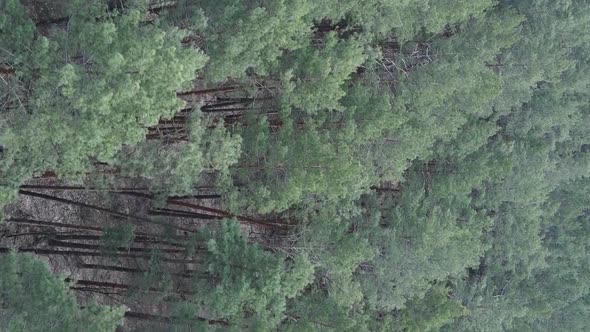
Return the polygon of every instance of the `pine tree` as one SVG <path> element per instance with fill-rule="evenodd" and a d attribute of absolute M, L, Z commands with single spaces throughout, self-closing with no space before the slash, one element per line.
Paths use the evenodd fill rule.
<path fill-rule="evenodd" d="M 279 255 L 266 252 L 256 245 L 248 245 L 245 240 L 240 234 L 239 224 L 234 221 L 224 221 L 208 241 L 206 262 L 208 279 L 195 279 L 193 283 L 195 309 L 200 310 L 206 310 L 212 318 L 226 320 L 238 328 L 243 327 L 253 330 L 270 330 L 276 327 L 284 318 L 284 312 L 286 308 L 287 299 L 295 297 L 311 280 L 313 273 L 313 268 L 304 256 L 296 257 L 289 262 Z"/>
<path fill-rule="evenodd" d="M 82 308 L 76 303 L 75 297 L 68 288 L 67 283 L 52 274 L 45 263 L 26 255 L 9 253 L 0 256 L 0 290 L 2 305 L 0 312 L 0 328 L 4 331 L 47 331 L 51 330 L 68 331 L 94 331 L 99 332 L 114 331 L 121 322 L 124 311 L 120 308 L 95 305 L 95 304 Z"/>
<path fill-rule="evenodd" d="M 1 138 L 3 150 L 1 166 L 4 191 L 9 191 L 35 174 L 53 170 L 61 176 L 78 178 L 92 169 L 92 159 L 110 163 L 125 144 L 135 144 L 143 140 L 147 127 L 156 124 L 160 117 L 170 117 L 184 105 L 176 96 L 176 92 L 192 80 L 196 71 L 204 65 L 207 57 L 198 51 L 182 48 L 180 42 L 184 35 L 180 30 L 163 30 L 159 26 L 141 24 L 141 10 L 132 8 L 121 12 L 106 13 L 104 5 L 97 3 L 88 6 L 77 2 L 72 5 L 69 30 L 53 30 L 50 38 L 36 37 L 31 21 L 22 17 L 23 8 L 10 7 L 17 11 L 16 18 L 22 18 L 15 29 L 2 29 L 2 34 L 12 38 L 25 38 L 20 31 L 29 31 L 27 35 L 53 51 L 32 55 L 28 49 L 15 50 L 15 55 L 16 77 L 30 85 L 24 106 L 3 112 L 2 121 L 4 125 Z M 34 69 L 21 71 L 19 64 L 27 57 L 43 55 L 47 58 L 27 63 L 25 67 Z"/>

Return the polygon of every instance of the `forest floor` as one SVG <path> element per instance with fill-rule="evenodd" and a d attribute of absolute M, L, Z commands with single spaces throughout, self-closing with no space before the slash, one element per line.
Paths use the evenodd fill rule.
<path fill-rule="evenodd" d="M 71 0 L 22 0 L 22 2 L 26 7 L 29 11 L 29 15 L 34 21 L 38 23 L 43 22 L 49 22 L 58 19 L 62 17 L 66 7 Z"/>
<path fill-rule="evenodd" d="M 124 224 L 132 225 L 136 236 L 149 236 L 160 237 L 170 232 L 170 227 L 148 222 L 153 221 L 172 226 L 174 235 L 184 237 L 201 228 L 209 222 L 218 222 L 218 220 L 202 220 L 173 216 L 155 216 L 154 211 L 160 207 L 155 200 L 143 197 L 97 190 L 75 190 L 45 189 L 43 187 L 72 186 L 72 184 L 53 178 L 39 178 L 28 182 L 19 196 L 18 200 L 4 209 L 5 222 L 0 225 L 0 247 L 18 250 L 30 248 L 63 252 L 63 254 L 36 255 L 47 261 L 53 272 L 73 281 L 92 281 L 131 286 L 133 274 L 117 271 L 88 268 L 89 265 L 123 266 L 144 270 L 148 269 L 149 260 L 140 258 L 97 256 L 90 255 L 103 252 L 100 237 L 105 234 L 101 229 Z M 95 292 L 92 287 L 85 287 L 85 291 L 76 291 L 81 305 L 94 301 L 104 304 L 118 305 L 117 298 L 130 290 L 113 288 L 109 294 Z M 157 313 L 166 305 L 163 301 L 148 307 L 139 298 L 131 309 L 147 313 Z M 215 199 L 181 200 L 187 203 L 191 202 L 207 208 L 219 208 L 219 203 Z M 137 250 L 146 249 L 144 255 L 149 257 L 153 244 L 133 241 L 129 247 Z M 138 188 L 145 184 L 137 180 L 122 180 L 116 183 L 120 188 Z M 190 264 L 168 263 L 167 269 L 180 273 L 191 269 Z M 187 258 L 184 253 L 165 253 L 168 259 L 181 261 Z M 126 320 L 128 330 L 138 330 L 137 322 Z M 160 249 L 178 250 L 174 245 L 156 245 Z M 92 246 L 87 248 L 67 247 L 71 245 L 76 246 Z M 136 255 L 133 251 L 119 253 Z M 32 196 L 26 192 L 43 195 Z M 47 224 L 35 224 L 36 220 Z M 71 255 L 72 251 L 80 254 Z"/>

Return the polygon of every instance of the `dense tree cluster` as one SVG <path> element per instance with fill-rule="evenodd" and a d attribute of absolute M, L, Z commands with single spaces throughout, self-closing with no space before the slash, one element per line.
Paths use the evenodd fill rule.
<path fill-rule="evenodd" d="M 590 137 L 589 122 L 590 46 L 590 4 L 585 1 L 284 0 L 64 1 L 56 18 L 35 7 L 36 1 L 0 0 L 0 203 L 4 208 L 0 237 L 0 329 L 8 331 L 113 331 L 118 328 L 141 331 L 584 331 L 590 329 Z M 26 210 L 44 204 L 49 206 L 36 216 Z"/>

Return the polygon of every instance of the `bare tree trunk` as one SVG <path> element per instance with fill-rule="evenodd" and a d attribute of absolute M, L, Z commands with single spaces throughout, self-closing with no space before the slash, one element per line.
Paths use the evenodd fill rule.
<path fill-rule="evenodd" d="M 136 236 L 132 239 L 134 243 L 143 243 L 158 244 L 172 246 L 180 247 L 184 247 L 187 245 L 184 243 L 167 241 L 157 237 Z M 77 240 L 96 241 L 100 241 L 103 237 L 99 235 L 81 234 L 58 234 L 54 236 L 54 239 L 59 240 Z"/>
<path fill-rule="evenodd" d="M 221 216 L 197 213 L 188 211 L 169 209 L 163 208 L 161 209 L 150 210 L 149 213 L 151 215 L 163 216 L 172 217 L 178 217 L 194 219 L 215 220 L 220 220 L 225 218 Z"/>
<path fill-rule="evenodd" d="M 70 186 L 48 185 L 21 185 L 19 189 L 25 189 L 52 190 L 75 191 L 103 192 L 115 193 L 124 192 L 150 192 L 151 188 L 147 187 L 130 187 L 108 188 L 103 189 L 101 188 L 78 186 Z M 221 197 L 219 194 L 196 194 L 195 195 L 173 196 L 169 198 L 176 199 L 217 199 Z M 193 189 L 199 190 L 204 189 L 215 189 L 212 187 L 197 187 Z"/>
<path fill-rule="evenodd" d="M 81 243 L 61 241 L 52 239 L 48 241 L 48 245 L 55 247 L 92 250 L 101 251 L 109 249 L 100 245 Z M 144 253 L 148 254 L 154 250 L 158 250 L 168 254 L 181 254 L 186 253 L 186 249 L 148 248 L 141 248 L 133 247 L 131 248 L 116 248 L 117 251 L 121 252 L 140 253 Z"/>
<path fill-rule="evenodd" d="M 175 228 L 175 229 L 187 232 L 194 233 L 196 230 L 189 229 L 182 227 L 141 217 L 135 215 L 124 213 L 110 209 L 98 206 L 75 201 L 67 199 L 44 194 L 23 190 L 19 190 L 19 194 L 30 196 L 48 200 L 56 201 L 62 203 L 68 204 L 99 211 L 115 216 L 137 221 L 141 222 L 148 223 L 156 224 L 162 226 L 167 226 Z"/>
<path fill-rule="evenodd" d="M 10 222 L 35 225 L 55 227 L 56 228 L 64 228 L 80 230 L 101 232 L 102 234 L 103 229 L 99 227 L 95 227 L 79 225 L 69 224 L 54 222 L 43 221 L 30 219 L 20 218 L 9 218 L 4 221 Z"/>
<path fill-rule="evenodd" d="M 250 224 L 255 224 L 267 226 L 272 226 L 277 227 L 286 226 L 282 223 L 275 223 L 268 221 L 264 221 L 258 220 L 245 216 L 237 215 L 233 215 L 226 211 L 192 203 L 184 202 L 179 200 L 173 199 L 168 199 L 166 204 L 191 208 L 192 209 L 204 211 L 214 213 L 221 217 L 230 218 L 234 217 L 238 220 Z M 120 194 L 146 198 L 149 199 L 154 199 L 154 195 L 136 192 L 121 192 Z"/>
<path fill-rule="evenodd" d="M 226 92 L 239 90 L 239 87 L 235 86 L 228 86 L 226 87 L 220 87 L 211 89 L 197 90 L 191 90 L 182 92 L 178 92 L 177 95 L 179 97 L 187 96 L 191 96 L 207 94 L 219 92 Z"/>
<path fill-rule="evenodd" d="M 0 247 L 0 253 L 7 253 L 13 251 L 27 253 L 33 253 L 39 255 L 58 255 L 67 257 L 68 256 L 95 257 L 123 258 L 150 260 L 152 255 L 145 255 L 126 253 L 113 253 L 84 251 L 62 250 L 32 248 L 14 248 Z M 193 264 L 200 263 L 200 260 L 192 259 L 187 259 L 165 258 L 165 257 L 160 260 L 167 262 L 181 264 Z"/>
<path fill-rule="evenodd" d="M 69 283 L 71 282 L 77 285 L 89 287 L 104 288 L 109 288 L 127 290 L 132 287 L 126 284 L 115 283 L 109 282 L 105 282 L 89 280 L 74 280 L 70 278 L 67 278 L 63 281 Z"/>
<path fill-rule="evenodd" d="M 173 323 L 174 318 L 165 316 L 155 315 L 148 314 L 130 311 L 125 312 L 125 318 L 128 318 L 155 322 L 166 323 Z M 211 325 L 217 324 L 218 325 L 229 325 L 228 321 L 220 320 L 214 320 L 201 317 L 196 317 L 192 320 L 206 322 Z"/>
<path fill-rule="evenodd" d="M 9 218 L 4 221 L 18 223 L 35 225 L 46 226 L 57 228 L 63 228 L 79 230 L 84 231 L 93 231 L 103 233 L 103 228 L 97 227 L 87 226 L 81 225 L 52 222 L 29 219 L 21 218 Z M 146 238 L 158 239 L 162 236 L 158 234 L 153 234 L 142 232 L 133 232 L 138 237 L 142 239 L 146 239 L 144 242 L 149 242 Z M 176 237 L 182 241 L 180 236 Z M 93 236 L 92 234 L 87 236 Z"/>
<path fill-rule="evenodd" d="M 114 272 L 137 273 L 144 273 L 148 270 L 137 268 L 133 268 L 118 266 L 107 265 L 97 264 L 87 264 L 79 264 L 78 267 L 85 269 L 102 270 Z M 170 273 L 171 275 L 180 277 L 185 278 L 193 278 L 196 276 L 191 272 L 179 273 Z M 204 275 L 203 278 L 207 278 Z"/>

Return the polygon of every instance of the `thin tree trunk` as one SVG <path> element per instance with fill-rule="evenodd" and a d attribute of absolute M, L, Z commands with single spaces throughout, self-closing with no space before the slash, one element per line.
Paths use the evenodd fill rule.
<path fill-rule="evenodd" d="M 152 255 L 144 255 L 125 253 L 109 253 L 101 252 L 79 251 L 58 250 L 33 248 L 14 248 L 0 247 L 0 253 L 7 253 L 13 251 L 27 253 L 32 253 L 40 255 L 50 255 L 92 257 L 126 258 L 150 260 Z M 199 263 L 199 260 L 191 259 L 160 258 L 162 261 L 166 262 L 182 264 L 192 264 Z"/>
<path fill-rule="evenodd" d="M 304 319 L 310 322 L 320 326 L 330 328 L 334 328 L 334 326 L 321 322 L 313 320 L 311 320 L 303 318 Z M 302 317 L 296 316 L 287 315 L 289 316 L 286 316 L 296 321 L 302 318 Z"/>
<path fill-rule="evenodd" d="M 149 219 L 136 216 L 89 204 L 74 201 L 49 195 L 24 190 L 20 189 L 18 194 L 21 194 L 55 201 L 101 211 L 116 216 L 143 222 L 153 223 L 161 225 L 167 225 L 169 224 L 154 221 Z M 268 221 L 263 221 L 240 215 L 235 216 L 226 211 L 191 203 L 183 202 L 176 199 L 168 198 L 167 203 L 171 205 L 181 206 L 204 211 L 215 213 L 227 218 L 236 217 L 237 221 L 242 221 L 248 223 L 276 227 L 287 227 L 287 223 L 275 223 Z M 150 199 L 154 199 L 155 195 L 132 191 L 120 191 L 119 194 Z M 174 228 L 193 233 L 196 231 L 177 226 L 173 226 Z"/>
<path fill-rule="evenodd" d="M 246 216 L 236 215 L 235 216 L 230 213 L 229 212 L 217 209 L 191 203 L 184 202 L 173 199 L 168 199 L 167 203 L 171 205 L 181 206 L 190 208 L 200 210 L 216 213 L 221 215 L 227 218 L 235 217 L 238 221 L 242 221 L 248 223 L 274 227 L 287 227 L 288 225 L 284 223 L 279 223 L 254 219 Z"/>
<path fill-rule="evenodd" d="M 0 75 L 11 75 L 15 73 L 15 68 L 11 67 L 0 67 Z"/>
<path fill-rule="evenodd" d="M 158 238 L 141 236 L 136 236 L 132 239 L 134 243 L 142 243 L 159 244 L 180 247 L 185 247 L 186 244 L 164 240 Z M 54 239 L 59 240 L 76 240 L 99 241 L 103 238 L 99 235 L 81 234 L 59 234 L 54 236 Z"/>
<path fill-rule="evenodd" d="M 235 91 L 239 89 L 239 87 L 235 86 L 230 86 L 226 87 L 220 87 L 211 89 L 195 90 L 186 91 L 182 92 L 178 92 L 177 95 L 178 97 L 189 96 L 201 95 L 206 94 L 218 92 L 224 92 Z"/>
<path fill-rule="evenodd" d="M 150 191 L 150 188 L 146 187 L 128 187 L 112 188 L 104 189 L 91 187 L 77 186 L 71 186 L 49 185 L 21 185 L 19 189 L 29 189 L 52 190 L 77 191 L 95 191 L 99 192 L 103 191 L 108 192 L 131 191 Z"/>
<path fill-rule="evenodd" d="M 79 264 L 78 266 L 79 268 L 96 270 L 100 270 L 116 272 L 135 273 L 144 273 L 149 271 L 143 269 L 137 268 L 133 268 L 118 266 L 107 265 L 97 264 Z M 194 274 L 190 272 L 184 273 L 169 273 L 172 275 L 184 278 L 193 278 Z"/>
<path fill-rule="evenodd" d="M 187 211 L 178 210 L 170 209 L 156 209 L 154 210 L 150 210 L 149 213 L 151 215 L 163 216 L 172 217 L 177 217 L 194 219 L 215 220 L 220 220 L 225 218 L 220 216 L 204 214 Z"/>
<path fill-rule="evenodd" d="M 52 239 L 48 241 L 48 245 L 55 247 L 93 250 L 100 251 L 109 250 L 105 247 L 100 245 L 81 243 L 61 241 Z M 131 248 L 116 248 L 116 250 L 120 252 L 139 253 L 149 253 L 153 250 L 158 250 L 168 254 L 181 254 L 186 253 L 186 249 L 173 249 L 151 248 L 141 248 L 133 247 Z"/>
<path fill-rule="evenodd" d="M 63 223 L 42 221 L 22 218 L 9 218 L 4 221 L 8 222 L 12 222 L 26 224 L 45 226 L 48 226 L 56 228 L 63 228 L 80 230 L 89 231 L 95 231 L 103 234 L 103 228 Z M 134 230 L 134 235 L 141 237 L 148 238 L 153 238 L 157 239 L 162 236 L 158 234 L 153 234 L 142 232 L 135 232 Z M 177 237 L 180 238 L 180 236 Z"/>
<path fill-rule="evenodd" d="M 101 232 L 102 234 L 103 229 L 98 227 L 85 226 L 81 225 L 68 224 L 55 222 L 51 222 L 36 220 L 21 218 L 9 218 L 4 221 L 9 222 L 20 223 L 27 224 L 45 226 L 49 226 L 59 228 L 64 228 L 80 230 Z"/>
<path fill-rule="evenodd" d="M 50 200 L 72 205 L 104 212 L 110 215 L 129 219 L 141 222 L 148 223 L 156 224 L 162 226 L 169 226 L 182 231 L 193 233 L 196 231 L 194 230 L 161 222 L 129 214 L 98 206 L 75 201 L 67 199 L 44 194 L 23 190 L 19 190 L 19 194 L 35 197 L 43 199 Z"/>
<path fill-rule="evenodd" d="M 238 108 L 208 108 L 204 110 L 200 110 L 204 113 L 208 113 L 209 114 L 214 113 L 233 112 L 238 112 L 242 113 L 246 111 L 250 110 L 250 108 L 242 107 Z"/>
<path fill-rule="evenodd" d="M 118 289 L 126 291 L 133 288 L 131 285 L 118 283 L 97 281 L 91 280 L 78 280 L 67 278 L 63 281 L 67 283 L 72 283 L 77 286 L 83 286 L 83 288 L 88 289 L 88 288 L 103 289 L 107 288 L 110 289 Z M 147 289 L 143 289 L 139 287 L 136 287 L 144 291 L 155 293 L 169 293 L 176 294 L 180 296 L 190 295 L 194 295 L 194 292 L 181 292 L 177 290 L 166 291 L 153 287 Z"/>
<path fill-rule="evenodd" d="M 371 186 L 370 189 L 377 192 L 400 192 L 400 189 L 398 188 L 379 187 L 375 186 Z"/>
<path fill-rule="evenodd" d="M 172 324 L 174 319 L 175 318 L 165 316 L 155 315 L 131 311 L 127 311 L 124 316 L 127 318 L 156 322 Z M 211 325 L 229 325 L 228 321 L 220 320 L 214 320 L 201 317 L 196 317 L 192 320 L 206 322 Z"/>
<path fill-rule="evenodd" d="M 192 203 L 185 202 L 174 199 L 168 199 L 167 204 L 185 207 L 198 210 L 209 212 L 216 214 L 222 217 L 228 218 L 235 217 L 227 211 L 204 206 Z M 135 192 L 120 192 L 120 194 L 138 197 L 142 197 L 148 199 L 154 199 L 154 195 L 150 194 L 141 193 Z M 240 221 L 244 221 L 248 223 L 256 223 L 260 222 L 251 218 L 243 216 L 234 216 Z"/>
<path fill-rule="evenodd" d="M 131 285 L 125 284 L 109 282 L 98 281 L 92 280 L 86 280 L 78 279 L 78 280 L 67 278 L 63 281 L 67 283 L 72 283 L 77 286 L 82 286 L 85 288 L 95 288 L 102 289 L 106 288 L 113 289 L 118 289 L 122 290 L 127 291 L 133 287 Z M 146 290 L 150 292 L 160 293 L 164 292 L 162 290 L 152 287 Z"/>
<path fill-rule="evenodd" d="M 152 188 L 146 187 L 129 187 L 107 188 L 86 187 L 82 186 L 70 186 L 48 185 L 21 185 L 19 189 L 25 189 L 52 190 L 75 191 L 105 192 L 113 193 L 138 191 L 141 192 L 150 192 Z M 175 196 L 170 196 L 170 198 L 175 199 L 217 199 L 221 197 L 219 194 L 197 194 L 193 195 Z M 200 190 L 206 190 L 217 189 L 213 187 L 196 187 L 193 189 Z"/>
<path fill-rule="evenodd" d="M 108 282 L 104 282 L 91 280 L 75 280 L 70 278 L 66 278 L 63 282 L 69 283 L 73 283 L 76 285 L 84 286 L 89 287 L 105 288 L 109 288 L 127 290 L 132 287 L 128 286 L 130 285 L 124 284 Z"/>
<path fill-rule="evenodd" d="M 132 268 L 119 266 L 115 266 L 98 264 L 89 264 L 83 263 L 85 264 L 78 264 L 77 267 L 83 269 L 102 270 L 114 272 L 138 273 L 142 273 L 146 271 L 136 268 Z"/>
<path fill-rule="evenodd" d="M 7 235 L 2 235 L 2 238 L 14 238 L 24 236 L 45 236 L 47 237 L 52 235 L 55 233 L 49 232 L 44 232 L 39 231 L 35 232 L 18 233 L 14 233 Z"/>
<path fill-rule="evenodd" d="M 79 292 L 94 293 L 104 295 L 109 297 L 113 300 L 113 295 L 121 296 L 124 295 L 124 292 L 118 291 L 110 291 L 105 289 L 90 287 L 84 287 L 72 286 L 71 285 L 70 290 L 78 291 Z"/>

